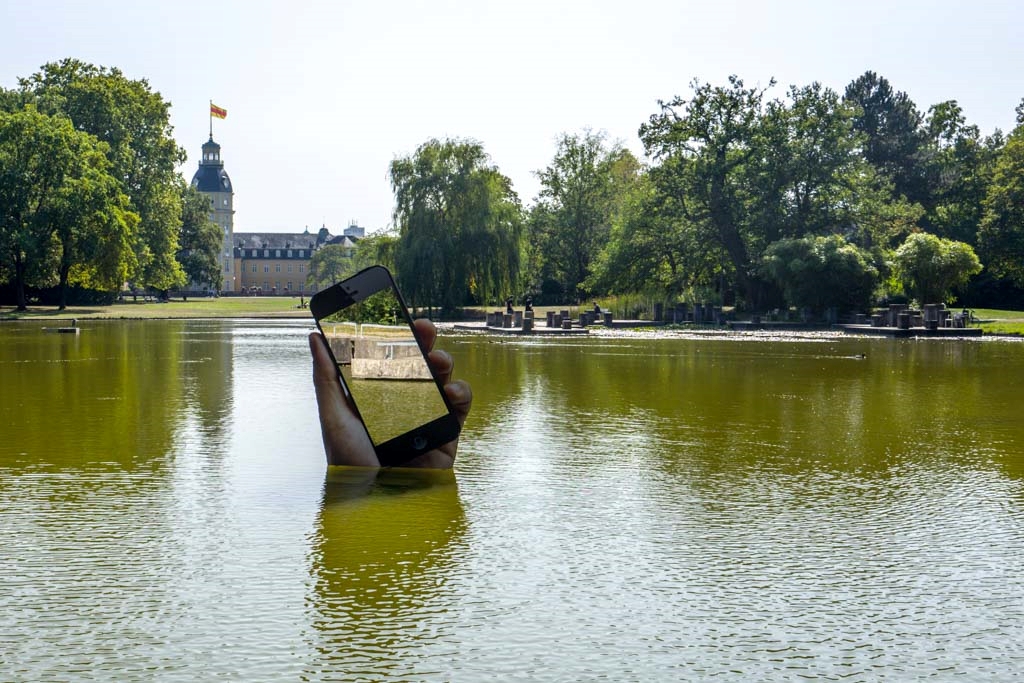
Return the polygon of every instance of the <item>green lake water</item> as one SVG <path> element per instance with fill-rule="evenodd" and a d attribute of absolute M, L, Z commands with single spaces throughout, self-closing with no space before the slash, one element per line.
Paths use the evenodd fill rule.
<path fill-rule="evenodd" d="M 0 681 L 437 681 L 918 680 L 1019 681 L 1024 675 L 1024 342 L 994 341 L 632 336 L 528 340 L 449 334 L 440 339 L 476 396 L 453 473 L 394 470 L 377 475 L 325 466 L 310 377 L 304 322 L 84 322 L 78 336 L 43 333 L 44 323 L 0 323 Z"/>

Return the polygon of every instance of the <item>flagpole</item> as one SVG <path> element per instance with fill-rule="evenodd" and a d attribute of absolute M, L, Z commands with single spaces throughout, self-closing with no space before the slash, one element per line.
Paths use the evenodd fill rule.
<path fill-rule="evenodd" d="M 211 141 L 212 139 L 212 117 L 213 119 L 212 109 L 213 105 L 212 104 L 212 99 L 208 102 L 210 103 L 209 114 L 210 137 Z"/>

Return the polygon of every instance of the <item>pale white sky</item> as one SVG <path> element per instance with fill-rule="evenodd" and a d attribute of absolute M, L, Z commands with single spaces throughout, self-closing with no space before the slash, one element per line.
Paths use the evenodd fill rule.
<path fill-rule="evenodd" d="M 986 133 L 1013 128 L 1015 106 L 1024 95 L 1024 3 L 1012 1 L 786 0 L 630 0 L 582 2 L 551 0 L 439 0 L 263 2 L 255 0 L 110 0 L 27 2 L 0 3 L 0 85 L 8 88 L 46 62 L 69 57 L 120 68 L 131 78 L 144 78 L 171 103 L 176 138 L 190 156 L 181 172 L 190 180 L 209 129 L 208 100 L 228 109 L 228 119 L 214 122 L 214 134 L 235 187 L 236 231 L 299 231 L 324 224 L 336 234 L 352 219 L 372 231 L 389 225 L 394 201 L 387 178 L 388 163 L 432 137 L 472 138 L 480 141 L 501 171 L 510 177 L 525 206 L 532 203 L 539 188 L 534 172 L 550 163 L 559 133 L 601 129 L 642 155 L 636 129 L 657 111 L 657 101 L 687 94 L 693 77 L 720 85 L 733 72 L 752 85 L 778 79 L 775 95 L 782 98 L 786 86 L 819 81 L 838 90 L 869 68 L 909 94 L 922 110 L 941 100 L 958 99 L 968 119 Z"/>

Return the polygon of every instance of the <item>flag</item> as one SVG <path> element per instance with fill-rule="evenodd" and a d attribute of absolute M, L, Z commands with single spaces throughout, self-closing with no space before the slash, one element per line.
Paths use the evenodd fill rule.
<path fill-rule="evenodd" d="M 224 109 L 215 105 L 211 101 L 210 108 L 210 112 L 211 116 L 216 117 L 220 119 L 226 119 L 227 113 L 226 109 Z"/>

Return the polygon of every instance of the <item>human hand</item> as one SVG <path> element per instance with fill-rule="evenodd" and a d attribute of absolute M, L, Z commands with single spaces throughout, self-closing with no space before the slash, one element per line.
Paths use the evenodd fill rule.
<path fill-rule="evenodd" d="M 309 335 L 309 343 L 313 361 L 313 378 L 324 446 L 328 464 L 367 467 L 381 467 L 369 436 L 344 393 L 337 371 L 320 333 L 314 332 Z M 416 336 L 429 351 L 428 360 L 440 379 L 460 425 L 464 424 L 472 403 L 472 394 L 469 384 L 463 380 L 451 381 L 453 362 L 450 354 L 441 350 L 432 350 L 436 337 L 436 327 L 427 319 L 417 319 L 413 324 Z M 451 468 L 455 460 L 458 443 L 456 439 L 434 450 L 426 452 L 402 465 L 402 467 Z"/>

